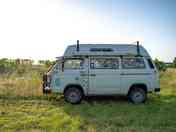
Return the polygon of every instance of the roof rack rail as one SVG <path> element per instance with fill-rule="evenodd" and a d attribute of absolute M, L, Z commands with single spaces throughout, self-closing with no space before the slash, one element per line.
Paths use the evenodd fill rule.
<path fill-rule="evenodd" d="M 141 56 L 140 51 L 139 41 L 137 41 L 137 56 Z"/>
<path fill-rule="evenodd" d="M 79 40 L 77 40 L 76 51 L 79 52 Z"/>

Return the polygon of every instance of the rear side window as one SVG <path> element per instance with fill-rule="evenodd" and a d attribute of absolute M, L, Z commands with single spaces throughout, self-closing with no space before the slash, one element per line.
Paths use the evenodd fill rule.
<path fill-rule="evenodd" d="M 91 59 L 90 64 L 90 68 L 93 69 L 118 69 L 119 67 L 119 59 L 117 58 L 93 58 L 95 59 Z"/>
<path fill-rule="evenodd" d="M 83 59 L 66 59 L 64 62 L 64 69 L 83 69 L 83 65 L 84 61 Z"/>
<path fill-rule="evenodd" d="M 132 57 L 130 58 L 122 58 L 122 68 L 125 69 L 144 69 L 145 67 L 144 59 L 142 58 L 136 57 Z"/>
<path fill-rule="evenodd" d="M 151 69 L 154 69 L 155 68 L 153 64 L 151 59 L 147 59 L 148 64 Z"/>

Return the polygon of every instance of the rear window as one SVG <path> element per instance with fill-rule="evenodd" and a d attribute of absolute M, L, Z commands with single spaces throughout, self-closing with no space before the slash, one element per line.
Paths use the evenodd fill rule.
<path fill-rule="evenodd" d="M 154 66 L 151 59 L 147 59 L 148 64 L 151 69 L 154 69 Z"/>
<path fill-rule="evenodd" d="M 140 57 L 136 58 L 138 57 L 131 57 L 127 58 L 122 58 L 122 68 L 125 69 L 144 69 L 145 67 L 144 59 L 142 58 L 138 58 Z"/>

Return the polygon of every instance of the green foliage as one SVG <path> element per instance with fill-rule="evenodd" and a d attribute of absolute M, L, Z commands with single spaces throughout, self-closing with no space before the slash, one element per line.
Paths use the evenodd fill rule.
<path fill-rule="evenodd" d="M 173 61 L 173 67 L 176 68 L 176 56 Z"/>
<path fill-rule="evenodd" d="M 166 71 L 167 67 L 165 63 L 161 61 L 160 61 L 156 58 L 154 61 L 155 64 L 159 71 Z"/>
<path fill-rule="evenodd" d="M 39 64 L 43 65 L 48 68 L 55 63 L 55 61 L 45 60 L 39 60 L 39 62 L 38 60 Z"/>
<path fill-rule="evenodd" d="M 13 59 L 2 58 L 4 59 L 0 59 L 0 74 L 9 74 L 16 73 L 18 75 L 22 75 L 30 72 L 34 70 L 40 74 L 41 75 L 45 72 L 47 71 L 48 67 L 55 63 L 55 61 L 45 60 L 38 61 L 40 62 L 38 63 L 42 65 L 34 65 L 33 62 L 35 61 L 28 59 L 17 59 L 11 60 Z"/>
<path fill-rule="evenodd" d="M 16 69 L 17 65 L 15 60 L 10 60 L 6 58 L 2 58 L 4 59 L 0 59 L 0 73 L 10 73 L 14 71 Z"/>

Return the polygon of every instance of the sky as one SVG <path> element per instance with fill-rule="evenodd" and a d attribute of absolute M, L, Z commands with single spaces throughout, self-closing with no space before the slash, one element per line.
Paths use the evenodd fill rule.
<path fill-rule="evenodd" d="M 88 43 L 113 44 L 130 44 L 139 41 L 149 52 L 153 59 L 157 58 L 163 61 L 168 62 L 172 61 L 176 55 L 176 0 L 14 0 L 0 0 L 0 58 L 22 58 L 38 60 L 41 59 L 50 59 L 54 61 L 55 57 L 61 56 L 68 45 L 75 44 L 78 39 L 84 44 Z"/>

